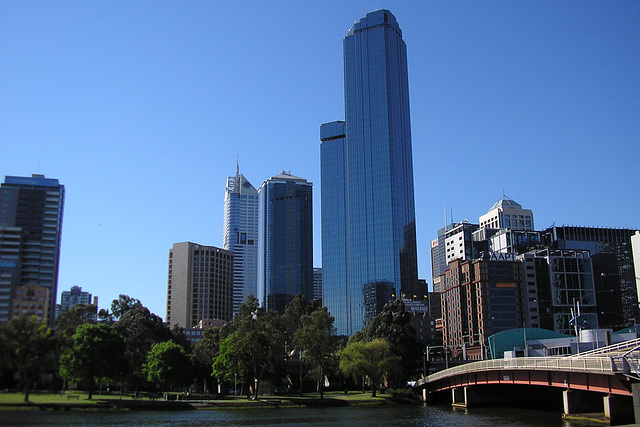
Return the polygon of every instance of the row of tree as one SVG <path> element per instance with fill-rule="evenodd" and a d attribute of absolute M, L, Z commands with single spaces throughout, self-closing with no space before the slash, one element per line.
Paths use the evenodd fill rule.
<path fill-rule="evenodd" d="M 76 306 L 59 316 L 54 332 L 34 318 L 18 317 L 0 327 L 0 385 L 4 388 L 21 387 L 28 401 L 30 389 L 47 373 L 64 389 L 68 381 L 81 381 L 89 391 L 91 399 L 95 383 L 119 384 L 138 394 L 139 390 L 151 389 L 169 391 L 179 386 L 189 387 L 194 386 L 205 391 L 213 390 L 217 384 L 237 381 L 257 399 L 261 382 L 277 384 L 286 376 L 286 365 L 294 354 L 302 355 L 309 377 L 317 381 L 322 397 L 324 380 L 329 376 L 343 376 L 369 382 L 374 397 L 379 384 L 398 386 L 413 375 L 422 351 L 409 324 L 409 315 L 401 301 L 390 302 L 370 325 L 350 338 L 347 343 L 335 334 L 334 320 L 325 307 L 307 303 L 303 296 L 297 296 L 287 307 L 283 315 L 264 310 L 253 295 L 241 306 L 232 321 L 219 328 L 205 329 L 203 338 L 193 347 L 180 328 L 170 329 L 136 299 L 122 295 L 111 304 L 111 311 L 101 310 L 96 317 L 90 306 Z"/>

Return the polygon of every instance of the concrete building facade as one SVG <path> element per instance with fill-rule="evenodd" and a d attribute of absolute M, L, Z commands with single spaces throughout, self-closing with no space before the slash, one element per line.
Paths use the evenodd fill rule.
<path fill-rule="evenodd" d="M 212 246 L 205 246 L 190 242 L 175 243 L 169 252 L 168 269 L 167 304 L 166 321 L 170 327 L 177 326 L 185 328 L 193 328 L 201 322 L 218 320 L 231 321 L 233 313 L 233 265 L 234 259 L 233 252 Z"/>

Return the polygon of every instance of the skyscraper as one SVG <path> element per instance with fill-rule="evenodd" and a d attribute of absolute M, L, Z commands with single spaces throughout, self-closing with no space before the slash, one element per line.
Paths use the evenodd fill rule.
<path fill-rule="evenodd" d="M 234 252 L 233 289 L 233 312 L 236 313 L 240 304 L 245 301 L 250 294 L 257 295 L 258 234 L 258 194 L 256 189 L 240 172 L 237 166 L 235 176 L 228 177 L 224 201 L 223 249 Z"/>
<path fill-rule="evenodd" d="M 232 317 L 233 277 L 233 253 L 216 247 L 200 245 L 190 242 L 175 243 L 169 253 L 166 321 L 170 327 L 177 325 L 183 328 L 193 328 L 201 322 L 206 323 L 216 320 L 230 321 Z"/>
<path fill-rule="evenodd" d="M 263 307 L 283 313 L 286 306 L 296 295 L 302 294 L 308 302 L 313 299 L 313 259 L 312 184 L 305 179 L 282 172 L 263 183 L 259 190 L 259 240 L 258 277 L 258 299 Z"/>
<path fill-rule="evenodd" d="M 46 312 L 48 324 L 53 326 L 55 318 L 55 311 L 64 198 L 64 186 L 59 184 L 58 179 L 47 179 L 43 175 L 33 175 L 29 177 L 7 176 L 0 189 L 0 323 L 6 322 L 12 315 L 12 299 L 17 287 L 35 285 L 49 289 Z"/>
<path fill-rule="evenodd" d="M 63 291 L 61 295 L 60 306 L 59 304 L 57 315 L 64 311 L 68 311 L 72 307 L 79 304 L 88 305 L 93 303 L 97 308 L 97 303 L 98 297 L 92 298 L 92 294 L 88 292 L 82 291 L 82 287 L 78 286 L 72 286 L 69 291 Z"/>
<path fill-rule="evenodd" d="M 380 297 L 397 298 L 413 295 L 417 284 L 417 260 L 412 157 L 406 48 L 400 27 L 389 10 L 378 10 L 368 14 L 353 25 L 344 39 L 345 120 L 321 125 L 322 218 L 323 258 L 323 301 L 336 320 L 335 324 L 339 334 L 351 335 L 365 326 L 365 314 L 372 311 L 364 301 L 379 301 Z M 387 295 L 390 285 L 393 290 L 392 295 Z M 372 290 L 380 294 L 372 295 Z"/>

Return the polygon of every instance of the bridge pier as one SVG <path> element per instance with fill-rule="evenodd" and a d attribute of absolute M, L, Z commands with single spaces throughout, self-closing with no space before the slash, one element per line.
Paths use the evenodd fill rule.
<path fill-rule="evenodd" d="M 463 387 L 451 388 L 452 398 L 452 405 L 454 406 L 467 407 L 476 406 L 483 403 L 483 400 L 478 393 L 478 387 L 461 386 Z"/>
<path fill-rule="evenodd" d="M 636 423 L 640 423 L 640 383 L 632 383 L 632 393 L 633 405 L 635 420 Z"/>
<path fill-rule="evenodd" d="M 602 412 L 603 410 L 597 394 L 584 391 L 567 389 L 563 391 L 563 399 L 564 415 L 589 412 Z"/>
<path fill-rule="evenodd" d="M 632 410 L 630 403 L 630 398 L 627 396 L 608 395 L 603 397 L 604 411 L 604 416 L 612 420 L 621 420 L 625 422 L 633 420 L 635 409 L 635 404 Z"/>
<path fill-rule="evenodd" d="M 451 400 L 453 406 L 462 406 L 467 407 L 467 387 L 456 387 L 451 389 Z"/>

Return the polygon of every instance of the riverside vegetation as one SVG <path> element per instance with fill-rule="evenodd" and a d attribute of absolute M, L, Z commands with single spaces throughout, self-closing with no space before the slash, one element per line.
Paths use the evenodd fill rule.
<path fill-rule="evenodd" d="M 224 396 L 213 391 L 228 391 L 235 387 L 235 394 L 256 401 L 267 393 L 279 392 L 288 395 L 279 399 L 288 402 L 297 400 L 292 394 L 295 390 L 302 396 L 302 384 L 292 372 L 292 365 L 303 375 L 308 389 L 315 388 L 315 393 L 305 393 L 305 398 L 325 398 L 325 389 L 333 391 L 330 398 L 356 401 L 361 394 L 348 394 L 348 390 L 363 390 L 369 386 L 374 400 L 379 386 L 400 388 L 414 375 L 422 353 L 403 303 L 399 300 L 389 303 L 370 325 L 347 340 L 335 335 L 334 320 L 325 307 L 307 303 L 301 295 L 294 298 L 282 315 L 264 310 L 253 295 L 242 305 L 232 320 L 223 326 L 206 329 L 202 339 L 193 346 L 180 328 L 169 329 L 159 316 L 152 313 L 137 299 L 122 295 L 111 303 L 111 311 L 101 310 L 96 316 L 94 307 L 78 305 L 57 317 L 55 332 L 33 317 L 16 317 L 0 327 L 0 389 L 4 390 L 0 403 L 17 399 L 9 390 L 20 390 L 24 402 L 39 402 L 45 395 L 55 400 L 94 400 L 94 393 L 101 393 L 99 400 L 154 398 L 163 395 L 177 399 L 192 398 L 207 400 Z M 393 396 L 411 396 L 409 391 L 396 391 Z M 37 390 L 48 390 L 56 394 L 43 394 Z"/>

